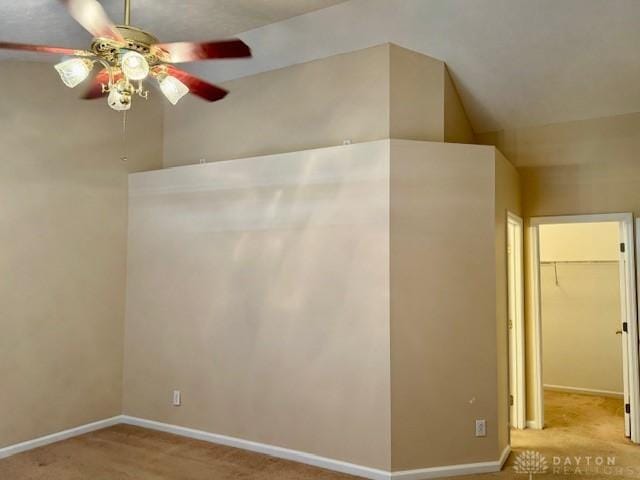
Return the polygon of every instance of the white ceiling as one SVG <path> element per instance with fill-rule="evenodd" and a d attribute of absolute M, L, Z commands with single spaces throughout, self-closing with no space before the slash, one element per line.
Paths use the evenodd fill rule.
<path fill-rule="evenodd" d="M 640 0 L 352 0 L 342 3 L 332 0 L 206 0 L 168 1 L 134 0 L 134 23 L 151 29 L 167 40 L 216 38 L 263 25 L 239 35 L 253 48 L 254 59 L 191 63 L 187 68 L 210 80 L 218 82 L 387 42 L 392 42 L 447 61 L 475 129 L 479 132 L 620 114 L 640 111 Z M 20 2 L 1 2 L 2 40 L 58 43 L 65 46 L 82 46 L 89 36 L 68 20 L 54 0 L 24 0 Z M 104 0 L 107 10 L 115 16 L 120 12 L 120 1 Z M 336 5 L 275 23 L 281 19 L 331 5 Z"/>
<path fill-rule="evenodd" d="M 346 0 L 164 0 L 160 2 L 155 0 L 132 0 L 132 23 L 155 34 L 163 41 L 197 40 L 208 40 L 222 38 L 339 3 Z M 59 0 L 0 0 L 0 18 L 2 22 L 1 40 L 28 43 L 45 43 L 54 45 L 84 48 L 90 40 L 90 36 L 70 18 Z M 124 0 L 99 0 L 115 24 L 123 23 Z"/>

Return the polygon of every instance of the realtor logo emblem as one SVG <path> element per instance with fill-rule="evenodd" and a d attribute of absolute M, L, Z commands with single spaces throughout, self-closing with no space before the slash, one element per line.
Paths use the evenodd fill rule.
<path fill-rule="evenodd" d="M 533 475 L 546 473 L 549 468 L 546 457 L 539 452 L 528 450 L 517 455 L 514 464 L 514 469 L 517 474 L 528 474 L 530 480 L 533 480 Z"/>

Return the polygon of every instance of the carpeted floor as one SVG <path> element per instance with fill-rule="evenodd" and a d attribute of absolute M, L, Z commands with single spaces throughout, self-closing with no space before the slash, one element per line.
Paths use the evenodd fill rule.
<path fill-rule="evenodd" d="M 324 470 L 259 454 L 126 425 L 119 425 L 20 454 L 0 461 L 0 480 L 246 480 L 250 479 L 315 480 L 346 480 L 355 478 Z"/>
<path fill-rule="evenodd" d="M 244 480 L 248 479 L 309 480 L 315 479 L 346 480 L 355 478 L 266 456 L 130 426 L 120 425 L 0 460 L 0 480 Z M 545 457 L 548 468 L 544 475 L 533 475 L 544 478 L 589 478 L 593 479 L 640 478 L 640 446 L 635 446 L 624 438 L 622 401 L 609 398 L 549 392 L 545 394 L 547 428 L 541 431 L 532 430 L 516 431 L 512 433 L 513 452 L 501 473 L 458 477 L 462 479 L 483 479 L 500 478 L 527 479 L 528 475 L 518 474 L 514 469 L 514 463 L 520 453 L 530 450 L 538 452 Z M 604 458 L 605 465 L 594 469 L 598 457 Z M 614 458 L 615 465 L 606 466 L 608 456 Z M 560 458 L 562 465 L 554 465 L 554 457 Z M 591 464 L 589 471 L 583 468 L 588 460 Z"/>
<path fill-rule="evenodd" d="M 544 474 L 537 474 L 532 478 L 549 479 L 566 479 L 588 478 L 593 480 L 612 479 L 640 479 L 640 445 L 634 445 L 624 437 L 624 424 L 623 403 L 622 399 L 546 391 L 545 396 L 545 430 L 515 430 L 511 432 L 512 453 L 502 472 L 494 474 L 467 476 L 457 478 L 474 479 L 508 478 L 525 480 L 528 476 L 515 472 L 514 466 L 519 454 L 525 451 L 538 452 L 545 459 L 547 468 Z M 601 458 L 604 465 L 596 465 Z M 606 465 L 611 462 L 610 456 L 613 460 L 615 465 Z"/>

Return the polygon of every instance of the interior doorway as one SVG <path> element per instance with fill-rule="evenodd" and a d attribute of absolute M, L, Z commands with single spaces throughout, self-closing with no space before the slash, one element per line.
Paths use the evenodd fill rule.
<path fill-rule="evenodd" d="M 525 394 L 525 355 L 524 332 L 523 251 L 523 222 L 522 218 L 508 211 L 507 218 L 507 262 L 508 308 L 509 362 L 509 392 L 510 396 L 509 423 L 512 428 L 524 429 L 526 425 L 525 406 L 526 401 Z"/>
<path fill-rule="evenodd" d="M 534 328 L 533 333 L 533 366 L 534 380 L 531 385 L 534 402 L 533 420 L 528 426 L 540 429 L 545 426 L 544 394 L 546 390 L 613 397 L 620 394 L 621 410 L 624 415 L 624 434 L 636 443 L 640 442 L 637 299 L 636 292 L 634 228 L 632 214 L 608 214 L 535 218 L 531 220 L 531 279 Z M 546 345 L 549 351 L 544 355 Z"/>

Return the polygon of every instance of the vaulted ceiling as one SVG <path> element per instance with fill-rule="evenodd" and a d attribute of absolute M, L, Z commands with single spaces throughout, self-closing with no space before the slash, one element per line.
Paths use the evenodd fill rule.
<path fill-rule="evenodd" d="M 255 59 L 250 62 L 211 66 L 204 64 L 196 66 L 198 72 L 218 81 L 383 43 L 392 42 L 445 61 L 450 69 L 474 128 L 478 132 L 615 115 L 640 111 L 640 0 L 351 0 L 326 9 L 247 32 L 241 36 L 254 48 Z"/>
<path fill-rule="evenodd" d="M 132 23 L 155 33 L 162 41 L 199 40 L 208 40 L 232 35 L 340 3 L 344 0 L 142 0 L 131 0 L 132 10 Z M 84 30 L 71 20 L 58 0 L 15 0 L 0 2 L 1 36 L 4 41 L 57 44 L 61 46 L 77 47 L 85 45 L 90 37 Z M 99 0 L 115 23 L 122 23 L 125 0 Z"/>
<path fill-rule="evenodd" d="M 210 80 L 218 82 L 387 42 L 393 42 L 445 61 L 449 66 L 475 130 L 480 132 L 621 114 L 640 111 L 640 0 L 347 0 L 169 0 L 165 1 L 133 0 L 133 23 L 152 30 L 164 40 L 207 39 L 237 34 L 252 46 L 254 59 L 195 64 L 188 68 Z M 84 47 L 90 37 L 70 20 L 57 2 L 50 0 L 23 0 L 0 4 L 1 40 L 45 43 Z M 122 1 L 102 0 L 106 8 L 116 21 L 121 18 Z"/>

